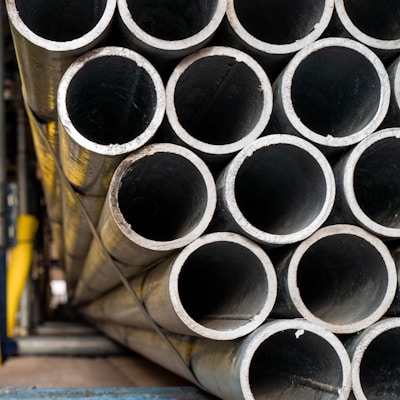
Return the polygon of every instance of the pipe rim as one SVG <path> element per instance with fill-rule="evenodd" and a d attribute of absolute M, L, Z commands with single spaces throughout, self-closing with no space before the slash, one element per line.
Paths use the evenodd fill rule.
<path fill-rule="evenodd" d="M 325 0 L 325 6 L 319 23 L 315 25 L 315 29 L 308 35 L 292 43 L 283 45 L 270 43 L 258 39 L 249 33 L 242 25 L 236 13 L 234 2 L 236 0 L 228 0 L 226 13 L 228 21 L 236 33 L 240 38 L 242 40 L 250 46 L 264 53 L 280 55 L 290 54 L 298 51 L 318 39 L 326 29 L 332 17 L 334 6 L 334 0 Z"/>
<path fill-rule="evenodd" d="M 48 51 L 64 53 L 75 52 L 79 50 L 83 50 L 92 44 L 97 42 L 111 24 L 116 10 L 117 0 L 107 0 L 104 12 L 97 24 L 88 32 L 80 37 L 69 41 L 64 41 L 62 42 L 46 39 L 33 32 L 24 22 L 21 18 L 15 3 L 15 0 L 6 0 L 7 13 L 12 24 L 19 34 L 25 38 L 29 42 Z"/>
<path fill-rule="evenodd" d="M 150 62 L 138 53 L 132 50 L 126 48 L 115 46 L 110 46 L 93 50 L 83 55 L 74 61 L 65 72 L 59 84 L 57 96 L 57 104 L 59 120 L 66 134 L 70 137 L 80 146 L 88 150 L 101 155 L 110 156 L 124 155 L 136 150 L 144 145 L 154 136 L 162 121 L 165 113 L 165 89 L 160 75 Z M 155 111 L 152 119 L 146 128 L 142 133 L 126 143 L 118 144 L 111 144 L 103 145 L 88 139 L 76 129 L 69 115 L 67 107 L 67 102 L 68 90 L 71 82 L 74 78 L 88 63 L 106 57 L 117 57 L 126 58 L 135 63 L 138 67 L 143 68 L 151 79 L 154 86 L 154 91 L 156 95 L 156 104 Z"/>
<path fill-rule="evenodd" d="M 305 240 L 297 247 L 292 256 L 289 263 L 287 276 L 289 293 L 293 303 L 302 317 L 311 322 L 317 324 L 334 333 L 341 334 L 348 334 L 358 332 L 379 320 L 386 312 L 389 308 L 396 294 L 397 282 L 397 271 L 395 263 L 391 254 L 387 247 L 380 239 L 361 228 L 353 225 L 340 224 L 323 227 Z M 334 324 L 323 320 L 312 313 L 304 302 L 297 284 L 297 276 L 298 268 L 301 259 L 308 250 L 310 248 L 321 239 L 331 236 L 347 234 L 362 239 L 376 249 L 379 254 L 382 258 L 387 269 L 388 283 L 385 295 L 379 306 L 370 314 L 359 321 L 347 324 Z"/>
<path fill-rule="evenodd" d="M 357 164 L 364 152 L 378 142 L 390 138 L 400 139 L 400 128 L 388 128 L 376 132 L 361 142 L 352 150 L 346 163 L 346 167 L 343 174 L 343 188 L 346 201 L 353 215 L 362 226 L 375 234 L 389 238 L 400 238 L 400 228 L 391 228 L 380 224 L 371 219 L 361 208 L 356 197 L 353 183 L 354 181 L 354 175 Z"/>
<path fill-rule="evenodd" d="M 394 75 L 392 91 L 395 101 L 395 107 L 396 105 L 398 111 L 400 111 L 400 59 L 395 63 L 394 68 L 394 72 L 393 70 Z"/>
<path fill-rule="evenodd" d="M 338 392 L 337 400 L 346 400 L 350 394 L 351 386 L 351 365 L 350 358 L 344 346 L 336 336 L 331 332 L 320 326 L 305 320 L 297 319 L 286 319 L 269 321 L 257 329 L 246 338 L 241 345 L 243 349 L 239 355 L 240 361 L 239 380 L 244 399 L 255 400 L 251 389 L 249 375 L 250 367 L 253 356 L 262 343 L 275 334 L 278 334 L 286 330 L 296 330 L 296 335 L 300 336 L 306 331 L 316 335 L 323 339 L 333 348 L 339 359 L 342 369 L 342 386 Z"/>
<path fill-rule="evenodd" d="M 311 143 L 302 138 L 286 134 L 271 134 L 256 140 L 238 153 L 233 160 L 237 161 L 229 164 L 224 178 L 226 183 L 225 188 L 226 196 L 233 200 L 226 206 L 229 208 L 230 214 L 243 231 L 253 239 L 264 244 L 277 245 L 283 245 L 298 242 L 309 236 L 317 230 L 327 219 L 333 207 L 336 192 L 334 175 L 331 166 L 322 152 Z M 259 229 L 250 223 L 243 214 L 238 205 L 235 194 L 235 180 L 239 170 L 247 158 L 251 157 L 254 152 L 259 148 L 284 144 L 295 146 L 309 154 L 320 166 L 326 183 L 326 194 L 324 203 L 319 213 L 310 224 L 297 232 L 286 234 L 273 234 Z"/>
<path fill-rule="evenodd" d="M 265 321 L 272 310 L 276 299 L 277 291 L 277 280 L 274 267 L 269 257 L 262 249 L 262 248 L 250 240 L 238 234 L 229 232 L 215 232 L 203 236 L 192 242 L 181 251 L 173 263 L 169 277 L 171 302 L 176 312 L 188 328 L 198 335 L 207 338 L 215 340 L 232 340 L 248 334 L 257 328 Z M 252 316 L 251 320 L 247 324 L 225 330 L 211 329 L 197 322 L 188 314 L 181 301 L 178 282 L 180 273 L 185 262 L 191 254 L 198 249 L 208 244 L 222 241 L 240 245 L 251 251 L 259 260 L 263 266 L 268 286 L 268 292 L 262 308 L 257 311 L 257 314 Z"/>
<path fill-rule="evenodd" d="M 364 353 L 372 342 L 380 335 L 392 329 L 400 328 L 400 318 L 393 317 L 384 319 L 377 322 L 367 329 L 363 331 L 351 357 L 351 374 L 353 390 L 355 396 L 357 400 L 367 400 L 361 384 L 360 375 L 360 368 Z"/>
<path fill-rule="evenodd" d="M 166 114 L 178 137 L 185 143 L 192 148 L 203 153 L 218 155 L 226 155 L 239 151 L 246 146 L 251 143 L 261 135 L 268 124 L 272 110 L 273 98 L 272 87 L 269 79 L 263 68 L 249 55 L 239 50 L 233 48 L 220 46 L 215 46 L 202 49 L 188 56 L 178 64 L 172 73 L 168 81 L 166 88 L 166 96 L 167 100 L 166 107 Z M 174 101 L 176 87 L 181 77 L 185 72 L 189 68 L 197 61 L 203 58 L 225 56 L 235 58 L 237 62 L 243 62 L 254 72 L 260 83 L 260 89 L 264 94 L 264 107 L 257 123 L 250 133 L 238 140 L 232 143 L 221 145 L 210 144 L 195 138 L 183 127 L 179 121 Z"/>
<path fill-rule="evenodd" d="M 358 28 L 352 21 L 348 14 L 344 4 L 344 0 L 335 0 L 335 8 L 341 22 L 348 32 L 355 38 L 359 41 L 367 46 L 380 50 L 396 50 L 400 49 L 400 39 L 388 40 L 384 40 L 373 37 L 365 33 Z"/>
<path fill-rule="evenodd" d="M 373 133 L 380 125 L 385 117 L 389 107 L 390 101 L 390 80 L 386 69 L 382 62 L 376 54 L 366 46 L 351 39 L 334 37 L 319 40 L 304 48 L 293 57 L 282 74 L 281 95 L 284 110 L 290 122 L 296 130 L 304 137 L 318 145 L 333 147 L 344 147 L 352 145 L 361 141 Z M 358 53 L 371 63 L 376 72 L 380 82 L 380 98 L 379 105 L 375 114 L 371 121 L 360 130 L 344 137 L 335 137 L 330 135 L 324 136 L 312 130 L 305 125 L 297 115 L 291 97 L 291 91 L 293 79 L 299 65 L 311 54 L 322 49 L 331 47 L 342 47 L 354 51 Z"/>
<path fill-rule="evenodd" d="M 126 169 L 136 161 L 151 155 L 158 153 L 171 153 L 187 159 L 198 171 L 204 180 L 205 185 L 207 192 L 207 203 L 202 218 L 191 231 L 176 239 L 168 241 L 159 241 L 146 238 L 134 231 L 124 218 L 113 219 L 124 236 L 134 243 L 144 248 L 159 251 L 169 251 L 178 249 L 187 245 L 199 237 L 205 231 L 212 219 L 216 206 L 216 198 L 217 200 L 215 181 L 207 165 L 194 153 L 188 149 L 178 145 L 170 143 L 157 143 L 148 145 L 140 150 L 129 155 L 121 162 L 115 171 L 111 180 L 109 192 L 107 198 L 111 210 L 116 209 L 122 214 L 118 201 L 118 190 Z"/>
<path fill-rule="evenodd" d="M 201 45 L 211 38 L 221 23 L 226 11 L 226 0 L 217 0 L 217 5 L 213 17 L 205 27 L 195 34 L 184 39 L 178 40 L 168 40 L 160 39 L 149 34 L 141 28 L 139 26 L 132 17 L 132 16 L 127 4 L 127 0 L 116 0 L 119 14 L 122 21 L 132 35 L 142 43 L 156 50 L 162 51 L 166 53 L 182 52 L 183 51 L 188 52 Z"/>

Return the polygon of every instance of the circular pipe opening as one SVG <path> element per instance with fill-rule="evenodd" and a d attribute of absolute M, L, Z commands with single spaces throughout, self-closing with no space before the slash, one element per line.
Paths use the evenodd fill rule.
<path fill-rule="evenodd" d="M 15 5 L 21 19 L 32 32 L 41 37 L 48 40 L 62 42 L 69 41 L 77 39 L 91 31 L 99 22 L 106 10 L 107 0 L 101 0 L 77 2 L 72 2 L 69 0 L 59 0 L 55 1 L 41 0 L 30 1 L 22 0 L 15 0 Z"/>

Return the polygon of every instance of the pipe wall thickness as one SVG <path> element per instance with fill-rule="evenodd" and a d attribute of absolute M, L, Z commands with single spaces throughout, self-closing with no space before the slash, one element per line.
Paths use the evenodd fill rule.
<path fill-rule="evenodd" d="M 256 241 L 270 247 L 284 245 L 300 241 L 311 235 L 325 222 L 332 208 L 335 196 L 335 184 L 333 172 L 326 158 L 315 146 L 301 138 L 290 135 L 269 135 L 255 141 L 243 149 L 228 165 L 217 180 L 218 204 L 214 220 L 210 229 L 232 231 L 243 234 Z"/>
<path fill-rule="evenodd" d="M 197 384 L 201 384 L 205 390 L 224 400 L 253 400 L 287 398 L 310 400 L 317 398 L 323 400 L 347 400 L 351 387 L 350 377 L 351 373 L 350 360 L 344 347 L 335 335 L 318 326 L 300 319 L 292 320 L 277 320 L 266 323 L 244 338 L 231 341 L 218 341 L 179 335 L 168 334 L 168 338 L 192 370 L 197 382 L 186 372 L 175 368 L 175 360 L 162 338 L 150 330 L 140 330 L 110 323 L 99 324 L 99 328 L 121 343 L 149 359 Z"/>
<path fill-rule="evenodd" d="M 5 0 L 22 83 L 27 97 L 27 102 L 37 117 L 44 121 L 53 121 L 57 119 L 56 102 L 57 88 L 62 75 L 75 58 L 104 41 L 108 34 L 113 18 L 116 7 L 116 0 L 96 0 L 92 2 L 82 2 L 78 3 L 62 0 L 50 3 L 45 0 L 28 1 L 22 0 Z"/>
<path fill-rule="evenodd" d="M 358 332 L 379 320 L 389 308 L 396 294 L 397 274 L 395 263 L 389 250 L 381 240 L 359 227 L 348 225 L 332 225 L 321 229 L 305 240 L 279 262 L 275 262 L 277 270 L 279 286 L 277 302 L 273 314 L 278 317 L 303 317 L 312 322 L 320 325 L 334 333 L 347 334 Z"/>
<path fill-rule="evenodd" d="M 390 83 L 387 71 L 378 57 L 367 47 L 351 39 L 331 37 L 319 40 L 306 47 L 295 55 L 274 84 L 274 109 L 267 132 L 272 133 L 288 133 L 304 137 L 328 153 L 357 143 L 369 136 L 379 127 L 386 115 L 390 101 Z"/>
<path fill-rule="evenodd" d="M 205 163 L 191 151 L 183 147 L 168 143 L 161 143 L 146 146 L 131 154 L 122 161 L 113 175 L 97 229 L 107 255 L 103 250 L 98 241 L 94 240 L 91 246 L 75 296 L 76 301 L 86 301 L 119 283 L 119 278 L 110 262 L 109 255 L 131 273 L 142 272 L 145 268 L 171 253 L 184 247 L 203 234 L 212 219 L 216 204 L 216 191 L 214 179 Z"/>

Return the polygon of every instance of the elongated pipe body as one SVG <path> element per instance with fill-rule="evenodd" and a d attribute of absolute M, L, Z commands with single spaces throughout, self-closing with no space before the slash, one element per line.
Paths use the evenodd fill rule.
<path fill-rule="evenodd" d="M 309 236 L 324 223 L 332 208 L 335 195 L 335 184 L 332 170 L 326 158 L 316 147 L 301 138 L 290 135 L 269 135 L 255 141 L 245 148 L 229 163 L 217 181 L 218 205 L 211 229 L 232 231 L 241 233 L 262 244 L 272 247 L 298 242 Z"/>
<path fill-rule="evenodd" d="M 262 134 L 268 122 L 272 109 L 272 89 L 267 75 L 258 63 L 245 53 L 232 48 L 215 46 L 203 49 L 185 58 L 174 70 L 168 81 L 166 92 L 167 99 L 166 110 L 169 126 L 169 140 L 188 147 L 194 151 L 209 164 L 225 163 L 236 153 L 256 139 Z"/>
<path fill-rule="evenodd" d="M 400 6 L 396 0 L 390 0 L 383 2 L 378 2 L 371 0 L 364 1 L 356 0 L 335 0 L 335 8 L 338 18 L 342 34 L 353 38 L 374 50 L 381 57 L 387 58 L 399 52 L 400 48 L 400 25 L 399 20 Z"/>
<path fill-rule="evenodd" d="M 276 275 L 272 264 L 265 252 L 257 245 L 244 237 L 228 232 L 219 232 L 202 236 L 191 243 L 176 255 L 167 259 L 144 274 L 131 281 L 131 285 L 144 305 L 151 318 L 164 329 L 177 333 L 200 336 L 216 340 L 232 340 L 250 333 L 266 320 L 274 304 L 276 296 Z M 151 328 L 150 324 L 132 300 L 131 295 L 123 286 L 83 308 L 84 315 L 91 319 L 108 321 L 138 327 Z"/>
<path fill-rule="evenodd" d="M 382 238 L 395 239 L 400 237 L 400 178 L 398 172 L 400 166 L 398 154 L 400 150 L 400 128 L 389 128 L 377 132 L 360 143 L 343 157 L 334 167 L 337 185 L 337 199 L 334 211 L 330 219 L 332 221 L 353 221 Z"/>
<path fill-rule="evenodd" d="M 60 150 L 62 167 L 66 176 L 77 192 L 92 196 L 105 196 L 114 170 L 127 154 L 140 148 L 152 139 L 163 118 L 165 110 L 165 90 L 159 74 L 147 60 L 134 51 L 120 47 L 111 46 L 93 50 L 76 60 L 65 73 L 59 85 L 58 98 L 58 107 L 60 131 Z"/>
<path fill-rule="evenodd" d="M 146 146 L 125 158 L 120 164 L 113 175 L 98 226 L 98 232 L 106 251 L 118 262 L 140 271 L 174 251 L 184 247 L 201 235 L 209 225 L 216 206 L 216 191 L 214 179 L 205 163 L 191 151 L 183 147 L 168 143 L 163 143 Z M 80 301 L 88 300 L 117 284 L 119 279 L 106 255 L 96 250 L 100 243 L 94 241 L 84 267 L 83 274 L 77 288 L 75 300 Z M 103 273 L 107 275 L 107 280 L 102 278 Z"/>
<path fill-rule="evenodd" d="M 111 24 L 116 7 L 116 0 L 98 0 L 94 2 L 72 3 L 66 0 L 58 1 L 51 3 L 45 0 L 28 1 L 22 0 L 7 0 L 6 5 L 15 47 L 22 82 L 29 106 L 37 116 L 44 121 L 56 120 L 56 98 L 58 84 L 64 72 L 76 57 L 97 45 L 106 37 Z"/>
<path fill-rule="evenodd" d="M 387 318 L 379 321 L 352 338 L 346 345 L 346 347 L 351 357 L 352 363 L 351 370 L 353 386 L 352 390 L 355 400 L 397 399 L 400 395 L 400 391 L 399 382 L 397 378 L 400 365 L 398 354 L 400 350 L 400 318 Z"/>
<path fill-rule="evenodd" d="M 327 153 L 358 143 L 374 132 L 382 122 L 388 110 L 390 99 L 390 84 L 387 72 L 382 62 L 372 51 L 362 44 L 350 39 L 333 37 L 319 40 L 308 46 L 295 55 L 274 84 L 274 111 L 267 132 L 274 133 L 288 133 L 302 136 L 320 147 Z"/>
<path fill-rule="evenodd" d="M 151 331 L 136 329 L 110 323 L 98 324 L 99 328 L 116 340 L 155 362 L 195 383 L 199 383 L 207 391 L 224 400 L 253 400 L 286 398 L 308 400 L 317 398 L 323 400 L 328 399 L 347 400 L 351 387 L 349 358 L 343 345 L 331 332 L 301 319 L 293 320 L 277 320 L 266 323 L 244 338 L 230 341 L 215 341 L 207 339 L 168 334 L 169 339 L 183 359 L 189 364 L 197 381 L 192 378 L 188 372 L 176 365 L 176 361 L 163 339 Z"/>
<path fill-rule="evenodd" d="M 383 242 L 375 236 L 356 226 L 348 225 L 333 225 L 320 229 L 290 252 L 276 265 L 279 284 L 278 298 L 273 315 L 280 317 L 303 317 L 335 333 L 346 334 L 358 332 L 379 320 L 389 308 L 395 296 L 397 283 L 397 271 L 392 255 Z"/>
<path fill-rule="evenodd" d="M 300 2 L 291 0 L 278 0 L 266 1 L 258 0 L 250 2 L 243 0 L 227 0 L 227 19 L 225 41 L 241 48 L 253 56 L 263 64 L 269 74 L 276 75 L 276 71 L 294 54 L 320 37 L 330 22 L 334 6 L 334 0 L 309 0 Z"/>

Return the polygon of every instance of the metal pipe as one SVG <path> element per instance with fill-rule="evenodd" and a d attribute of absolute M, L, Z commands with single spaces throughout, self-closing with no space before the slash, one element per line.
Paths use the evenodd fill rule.
<path fill-rule="evenodd" d="M 389 66 L 388 71 L 391 87 L 391 95 L 389 108 L 386 116 L 384 121 L 380 127 L 380 129 L 392 127 L 396 127 L 400 126 L 400 57 L 399 57 Z"/>
<path fill-rule="evenodd" d="M 334 167 L 337 185 L 337 199 L 334 211 L 329 219 L 333 222 L 346 221 L 353 221 L 375 234 L 384 238 L 391 239 L 400 238 L 400 215 L 398 211 L 400 207 L 400 178 L 398 172 L 400 165 L 398 154 L 400 150 L 400 128 L 388 128 L 375 133 L 360 143 L 343 157 Z"/>
<path fill-rule="evenodd" d="M 400 364 L 398 355 L 400 350 L 400 318 L 388 318 L 379 321 L 352 338 L 346 345 L 348 351 L 352 360 L 351 372 L 353 385 L 352 389 L 355 400 L 364 400 L 397 399 L 400 395 L 400 390 L 397 371 L 400 369 Z"/>
<path fill-rule="evenodd" d="M 118 284 L 119 278 L 111 261 L 104 253 L 105 249 L 114 260 L 124 265 L 125 272 L 134 273 L 142 272 L 145 268 L 176 250 L 184 247 L 202 235 L 212 219 L 216 203 L 216 191 L 214 179 L 205 163 L 191 151 L 183 147 L 168 143 L 160 143 L 146 146 L 131 154 L 122 161 L 113 175 L 97 229 L 104 249 L 100 245 L 98 241 L 94 240 L 89 252 L 75 295 L 76 302 L 87 301 Z"/>
<path fill-rule="evenodd" d="M 185 58 L 175 69 L 169 79 L 166 91 L 167 102 L 166 109 L 169 125 L 169 139 L 179 144 L 189 147 L 209 163 L 226 163 L 229 158 L 256 139 L 262 134 L 268 122 L 272 109 L 272 89 L 267 75 L 258 63 L 244 52 L 232 48 L 216 46 L 203 49 Z"/>
<path fill-rule="evenodd" d="M 389 308 L 395 296 L 397 283 L 397 273 L 395 263 L 389 250 L 381 240 L 359 227 L 348 225 L 332 225 L 319 230 L 283 257 L 279 262 L 275 261 L 279 284 L 278 298 L 273 312 L 273 316 L 290 318 L 301 317 L 320 325 L 334 333 L 347 334 L 358 332 L 379 320 Z"/>
<path fill-rule="evenodd" d="M 228 0 L 227 7 L 226 41 L 238 46 L 259 60 L 266 67 L 268 74 L 276 75 L 276 71 L 295 53 L 316 40 L 323 34 L 331 19 L 334 7 L 334 0 L 309 0 L 300 2 L 291 0 L 271 0 L 267 1 L 259 0 L 249 2 L 245 0 Z"/>
<path fill-rule="evenodd" d="M 68 0 L 62 0 L 50 3 L 45 0 L 28 1 L 22 0 L 5 0 L 21 77 L 28 104 L 37 117 L 45 121 L 56 120 L 56 95 L 59 82 L 64 72 L 74 59 L 100 43 L 106 36 L 110 27 L 116 7 L 116 0 L 96 0 L 92 2 L 86 2 L 72 3 Z"/>
<path fill-rule="evenodd" d="M 269 321 L 244 338 L 231 341 L 215 341 L 207 339 L 167 334 L 178 352 L 191 367 L 195 377 L 205 390 L 224 400 L 255 400 L 284 398 L 310 400 L 317 398 L 323 400 L 333 399 L 342 400 L 347 399 L 351 388 L 350 376 L 351 372 L 350 360 L 344 347 L 335 335 L 316 325 L 300 319 Z M 114 339 L 151 360 L 193 382 L 193 378 L 185 371 L 180 370 L 165 343 L 155 332 L 121 326 L 111 323 L 99 324 L 99 328 Z"/>
<path fill-rule="evenodd" d="M 104 47 L 87 53 L 76 60 L 68 69 L 60 82 L 57 101 L 59 118 L 61 164 L 68 180 L 79 193 L 94 196 L 105 196 L 114 170 L 127 154 L 138 149 L 151 140 L 162 121 L 165 110 L 165 91 L 161 78 L 153 66 L 139 54 L 131 50 L 120 47 Z"/>
<path fill-rule="evenodd" d="M 351 37 L 367 46 L 371 48 L 382 57 L 387 57 L 397 53 L 400 49 L 400 25 L 399 20 L 400 6 L 396 0 L 388 0 L 384 2 L 378 2 L 371 0 L 366 1 L 354 0 L 335 0 L 335 8 L 340 24 L 346 35 Z"/>
<path fill-rule="evenodd" d="M 290 135 L 269 135 L 255 141 L 243 149 L 227 166 L 217 180 L 218 202 L 214 220 L 209 229 L 232 231 L 243 234 L 254 240 L 270 247 L 299 242 L 312 234 L 324 223 L 332 208 L 335 196 L 335 184 L 333 172 L 326 158 L 315 146 L 301 138 Z"/>
<path fill-rule="evenodd" d="M 268 256 L 258 245 L 239 235 L 228 232 L 218 232 L 199 237 L 176 255 L 169 258 L 142 275 L 129 282 L 152 319 L 163 328 L 172 332 L 203 337 L 216 340 L 232 340 L 250 333 L 266 320 L 274 304 L 276 296 L 276 277 L 274 268 Z M 86 317 L 96 320 L 103 320 L 115 323 L 151 329 L 151 325 L 138 307 L 133 304 L 131 296 L 125 287 L 121 287 L 91 303 L 82 310 Z"/>
<path fill-rule="evenodd" d="M 306 47 L 294 56 L 275 83 L 274 88 L 274 109 L 267 132 L 272 133 L 289 133 L 303 136 L 327 152 L 355 144 L 366 138 L 376 130 L 382 122 L 388 110 L 390 99 L 390 84 L 387 72 L 383 64 L 375 54 L 361 43 L 348 39 L 334 37 L 319 40 Z"/>
<path fill-rule="evenodd" d="M 194 0 L 189 3 L 183 2 L 181 0 L 165 1 L 152 0 L 145 3 L 137 0 L 118 0 L 118 8 L 120 19 L 120 28 L 129 46 L 142 52 L 149 58 L 157 61 L 182 57 L 203 47 L 208 43 L 221 23 L 226 11 L 226 0 Z"/>

